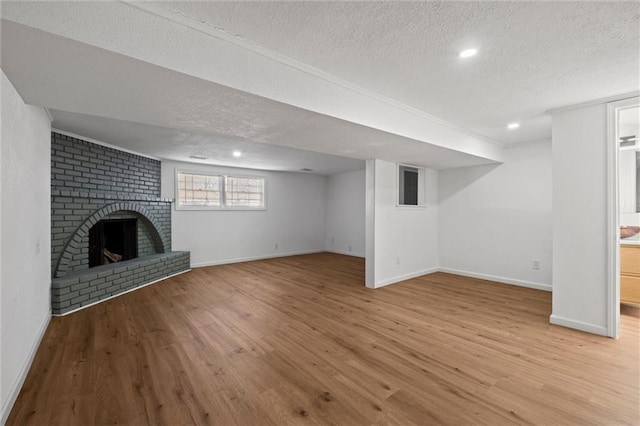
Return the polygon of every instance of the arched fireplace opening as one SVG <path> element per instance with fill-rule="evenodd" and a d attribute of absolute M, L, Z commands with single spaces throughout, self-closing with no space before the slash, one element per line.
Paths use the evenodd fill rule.
<path fill-rule="evenodd" d="M 100 263 L 105 259 L 100 259 L 101 253 L 104 254 L 101 242 L 105 225 L 107 226 L 107 232 L 115 229 L 116 233 L 130 232 L 135 230 L 135 235 L 127 237 L 127 244 L 133 245 L 135 240 L 135 247 L 116 247 L 115 253 L 129 259 L 140 258 L 159 253 L 165 253 L 170 247 L 169 233 L 162 233 L 161 220 L 148 209 L 134 202 L 116 202 L 107 205 L 97 210 L 79 226 L 66 245 L 54 271 L 54 277 L 62 277 L 71 272 L 117 262 Z M 115 240 L 126 237 L 120 236 L 104 236 L 104 239 Z M 106 247 L 110 252 L 115 251 Z"/>

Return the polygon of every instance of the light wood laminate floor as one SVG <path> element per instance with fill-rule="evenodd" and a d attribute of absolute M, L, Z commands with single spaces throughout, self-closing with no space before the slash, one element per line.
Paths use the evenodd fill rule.
<path fill-rule="evenodd" d="M 75 313 L 52 320 L 7 424 L 12 425 L 168 424 L 267 425 L 303 424 L 378 425 L 444 424 L 637 425 L 639 421 L 639 317 L 637 309 L 624 308 L 619 341 L 550 325 L 551 295 L 546 292 L 438 273 L 375 290 L 365 289 L 363 259 L 324 253 L 197 269 Z"/>

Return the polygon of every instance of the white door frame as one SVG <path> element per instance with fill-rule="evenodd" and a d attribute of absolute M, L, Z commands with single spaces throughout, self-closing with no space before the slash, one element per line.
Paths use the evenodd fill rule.
<path fill-rule="evenodd" d="M 618 132 L 618 115 L 621 110 L 640 105 L 640 97 L 635 97 L 607 103 L 607 224 L 608 236 L 607 251 L 608 301 L 607 336 L 618 339 L 619 334 L 620 312 L 620 256 L 619 252 L 620 242 L 619 203 L 619 184 L 618 163 L 619 155 Z"/>

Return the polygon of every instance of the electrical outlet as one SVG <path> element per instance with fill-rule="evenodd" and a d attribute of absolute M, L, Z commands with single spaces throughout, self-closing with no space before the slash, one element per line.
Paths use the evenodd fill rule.
<path fill-rule="evenodd" d="M 352 251 L 352 247 L 350 244 L 348 247 L 348 251 L 351 252 Z"/>
<path fill-rule="evenodd" d="M 274 249 L 278 250 L 279 249 L 279 245 L 280 244 L 276 243 L 275 242 Z"/>
<path fill-rule="evenodd" d="M 331 244 L 334 245 L 335 245 L 335 238 L 331 238 Z"/>
<path fill-rule="evenodd" d="M 396 265 L 400 265 L 400 257 L 396 257 Z"/>
<path fill-rule="evenodd" d="M 538 260 L 533 260 L 532 263 L 532 269 L 536 270 L 540 270 L 541 264 L 542 263 Z"/>

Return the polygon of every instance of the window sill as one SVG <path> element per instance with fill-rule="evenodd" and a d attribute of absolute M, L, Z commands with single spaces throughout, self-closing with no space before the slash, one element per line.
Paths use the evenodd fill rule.
<path fill-rule="evenodd" d="M 401 210 L 426 210 L 428 207 L 428 205 L 403 205 L 397 204 L 396 207 L 396 209 Z"/>
<path fill-rule="evenodd" d="M 189 207 L 178 207 L 176 204 L 176 211 L 217 211 L 215 212 L 224 211 L 265 211 L 268 209 L 265 207 L 257 207 L 259 208 L 253 207 L 201 207 L 197 206 Z"/>

